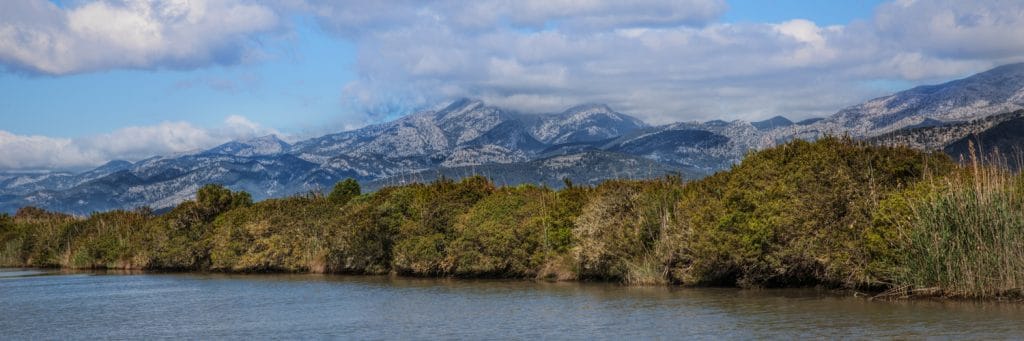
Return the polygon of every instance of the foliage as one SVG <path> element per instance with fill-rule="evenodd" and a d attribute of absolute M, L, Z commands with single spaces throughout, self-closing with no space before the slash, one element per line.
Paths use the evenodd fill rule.
<path fill-rule="evenodd" d="M 399 240 L 394 249 L 393 268 L 399 273 L 413 275 L 438 275 L 450 273 L 453 265 L 447 255 L 448 244 L 453 238 L 453 226 L 457 217 L 467 211 L 478 201 L 492 193 L 495 187 L 488 179 L 475 175 L 457 182 L 443 178 L 427 185 L 412 185 L 413 191 L 408 210 L 399 227 Z"/>
<path fill-rule="evenodd" d="M 647 284 L 664 282 L 663 270 L 652 261 L 658 241 L 662 238 L 662 233 L 674 219 L 674 206 L 677 202 L 683 184 L 677 177 L 650 181 L 608 181 L 595 188 L 593 197 L 583 209 L 576 223 L 574 238 L 578 242 L 573 251 L 582 277 L 589 278 L 615 279 L 635 284 Z"/>
<path fill-rule="evenodd" d="M 294 197 L 283 199 L 272 199 L 251 206 L 238 208 L 222 215 L 213 222 L 213 230 L 211 239 L 211 266 L 212 270 L 249 272 L 258 271 L 307 271 L 322 272 L 326 271 L 326 256 L 328 252 L 329 228 L 332 217 L 336 212 L 336 208 L 327 201 L 321 198 Z"/>
<path fill-rule="evenodd" d="M 752 153 L 732 169 L 689 183 L 675 177 L 647 180 L 610 180 L 594 188 L 577 186 L 568 181 L 561 191 L 529 185 L 497 187 L 482 176 L 392 187 L 362 195 L 354 179 L 340 182 L 329 196 L 300 196 L 253 203 L 249 195 L 212 184 L 199 190 L 196 198 L 157 216 L 147 209 L 95 213 L 87 217 L 74 217 L 27 206 L 12 216 L 0 215 L 0 266 L 31 266 L 179 270 L 324 272 L 426 276 L 495 277 L 610 280 L 630 284 L 718 285 L 747 287 L 824 286 L 876 290 L 907 287 L 930 288 L 951 296 L 976 297 L 1021 294 L 1024 274 L 1024 178 L 1003 169 L 954 165 L 947 157 L 903 148 L 871 146 L 844 138 L 829 137 L 813 142 L 797 141 Z"/>
<path fill-rule="evenodd" d="M 928 191 L 907 201 L 905 206 L 910 212 L 905 219 L 896 222 L 901 238 L 896 258 L 901 266 L 895 269 L 900 283 L 947 296 L 967 297 L 1020 296 L 1024 293 L 1024 177 L 1011 174 L 1003 169 L 974 167 L 972 172 L 965 171 L 927 184 Z"/>
<path fill-rule="evenodd" d="M 503 188 L 481 200 L 459 219 L 453 231 L 456 238 L 450 245 L 451 264 L 455 275 L 464 276 L 506 276 L 525 277 L 534 276 L 551 246 L 546 239 L 546 233 L 550 223 L 544 213 L 549 208 L 544 204 L 554 199 L 550 190 L 537 188 L 532 186 L 524 186 L 516 188 Z"/>
<path fill-rule="evenodd" d="M 361 194 L 361 188 L 357 181 L 351 178 L 349 178 L 337 183 L 333 188 L 331 192 L 328 196 L 328 200 L 337 205 L 343 205 Z"/>
<path fill-rule="evenodd" d="M 686 187 L 677 215 L 682 218 L 662 242 L 663 260 L 669 267 L 670 280 L 690 285 L 789 286 L 821 284 L 853 287 L 872 286 L 881 281 L 868 271 L 872 259 L 864 235 L 872 225 L 877 203 L 885 194 L 904 187 L 922 178 L 928 172 L 941 173 L 953 167 L 946 157 L 922 154 L 906 148 L 876 147 L 859 144 L 848 139 L 830 137 L 814 142 L 796 141 L 771 149 L 751 154 L 730 171 L 717 174 Z"/>
<path fill-rule="evenodd" d="M 142 267 L 148 264 L 148 256 L 143 240 L 145 226 L 150 217 L 148 212 L 142 211 L 127 211 L 120 210 L 103 213 L 98 213 L 91 216 L 87 219 L 71 223 L 65 231 L 67 235 L 64 239 L 69 240 L 68 259 L 69 264 L 63 265 L 75 268 L 119 268 L 126 269 Z"/>
<path fill-rule="evenodd" d="M 148 224 L 149 238 L 147 242 L 150 246 L 152 254 L 150 268 L 182 270 L 200 270 L 210 268 L 210 257 L 211 239 L 213 232 L 212 222 L 221 214 L 231 210 L 245 208 L 252 205 L 251 195 L 244 192 L 233 192 L 219 185 L 207 185 L 199 190 L 195 201 L 187 201 L 179 205 L 168 213 L 153 220 Z"/>
<path fill-rule="evenodd" d="M 397 188 L 385 188 L 372 194 L 350 200 L 340 214 L 341 222 L 334 225 L 336 229 L 328 258 L 328 266 L 332 272 L 382 274 L 390 271 L 397 237 L 401 225 L 408 219 L 413 196 L 418 187 L 408 186 Z"/>

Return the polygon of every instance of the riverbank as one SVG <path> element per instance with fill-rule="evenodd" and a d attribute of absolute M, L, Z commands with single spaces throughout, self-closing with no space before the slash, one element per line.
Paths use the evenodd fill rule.
<path fill-rule="evenodd" d="M 82 218 L 30 208 L 0 218 L 0 266 L 139 269 L 169 271 L 258 272 L 300 272 L 468 278 L 522 278 L 552 280 L 608 281 L 632 285 L 722 286 L 747 288 L 820 287 L 879 292 L 901 288 L 928 288 L 933 295 L 961 298 L 1020 297 L 1024 281 L 1024 233 L 1024 183 L 1020 175 L 974 162 L 960 167 L 944 156 L 903 148 L 871 146 L 841 138 L 828 138 L 813 142 L 796 141 L 751 154 L 731 170 L 689 183 L 673 177 L 651 180 L 612 180 L 592 188 L 571 185 L 559 190 L 530 186 L 500 187 L 481 177 L 392 187 L 361 195 L 355 182 L 343 182 L 329 196 L 311 195 L 253 203 L 247 194 L 213 186 L 204 187 L 195 199 L 159 216 L 145 209 L 98 213 Z"/>

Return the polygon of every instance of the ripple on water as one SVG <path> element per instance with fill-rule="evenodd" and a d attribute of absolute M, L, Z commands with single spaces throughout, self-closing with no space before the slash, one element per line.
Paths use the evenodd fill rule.
<path fill-rule="evenodd" d="M 6 339 L 156 338 L 219 339 L 285 338 L 408 339 L 443 339 L 544 338 L 567 339 L 679 338 L 683 337 L 740 339 L 853 337 L 858 338 L 924 338 L 935 336 L 948 338 L 987 339 L 1020 338 L 1024 309 L 1018 304 L 963 302 L 874 302 L 817 290 L 772 290 L 637 288 L 595 283 L 540 283 L 525 281 L 473 281 L 310 275 L 132 274 L 71 274 L 41 270 L 15 269 L 0 271 L 0 276 L 23 276 L 18 281 L 0 281 L 0 330 Z"/>

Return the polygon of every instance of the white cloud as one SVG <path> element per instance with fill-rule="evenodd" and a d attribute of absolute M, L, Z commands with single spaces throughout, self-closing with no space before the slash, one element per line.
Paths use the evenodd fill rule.
<path fill-rule="evenodd" d="M 17 135 L 0 129 L 0 169 L 9 170 L 57 169 L 81 169 L 98 166 L 108 161 L 118 159 L 133 161 L 157 155 L 164 155 L 194 151 L 212 147 L 233 140 L 246 139 L 271 134 L 282 136 L 280 132 L 262 126 L 238 115 L 231 115 L 226 118 L 222 126 L 211 129 L 204 129 L 185 122 L 164 122 L 156 125 L 125 127 L 109 133 L 73 139 L 32 135 Z"/>
<path fill-rule="evenodd" d="M 903 1 L 881 5 L 873 17 L 838 26 L 822 26 L 800 17 L 777 23 L 724 23 L 717 20 L 727 7 L 720 1 L 475 1 L 470 3 L 446 1 L 339 2 L 309 0 L 293 6 L 318 15 L 324 27 L 355 43 L 359 52 L 357 67 L 360 78 L 342 91 L 346 101 L 363 105 L 360 109 L 371 113 L 383 101 L 431 103 L 458 96 L 480 97 L 491 102 L 527 111 L 554 111 L 581 102 L 603 102 L 653 123 L 695 119 L 757 119 L 780 114 L 796 118 L 826 114 L 890 90 L 864 86 L 878 80 L 900 80 L 918 83 L 939 81 L 1024 59 L 1024 17 L 1024 1 Z M 383 91 L 391 95 L 366 95 Z"/>
<path fill-rule="evenodd" d="M 266 6 L 243 3 L 237 0 L 132 0 L 92 2 L 61 8 L 45 0 L 0 1 L 0 61 L 17 70 L 56 75 L 120 68 L 189 68 L 214 64 L 234 64 L 259 53 L 257 49 L 252 49 L 254 35 L 279 29 L 280 20 L 275 12 Z"/>
<path fill-rule="evenodd" d="M 771 23 L 725 23 L 719 19 L 729 9 L 724 0 L 618 0 L 426 1 L 414 0 L 368 1 L 295 0 L 146 1 L 110 0 L 60 8 L 42 0 L 0 2 L 0 61 L 15 69 L 56 74 L 123 68 L 183 68 L 234 63 L 261 52 L 252 37 L 283 28 L 282 19 L 298 14 L 315 16 L 323 27 L 357 47 L 356 80 L 341 89 L 342 101 L 354 110 L 346 122 L 364 123 L 391 118 L 397 113 L 460 96 L 479 97 L 492 103 L 526 111 L 554 111 L 583 102 L 602 102 L 656 124 L 670 121 L 743 118 L 758 119 L 780 114 L 794 118 L 830 114 L 840 108 L 889 91 L 868 85 L 889 81 L 934 82 L 981 71 L 995 65 L 1024 60 L 1024 2 L 1020 0 L 959 1 L 955 0 L 894 1 L 879 6 L 872 17 L 832 27 L 799 18 Z"/>
<path fill-rule="evenodd" d="M 902 1 L 885 4 L 879 7 L 874 21 L 879 34 L 885 37 L 895 46 L 901 49 L 928 55 L 952 59 L 996 58 L 1017 57 L 1024 53 L 1024 2 L 1017 0 L 962 1 L 958 0 L 932 0 L 928 1 Z"/>

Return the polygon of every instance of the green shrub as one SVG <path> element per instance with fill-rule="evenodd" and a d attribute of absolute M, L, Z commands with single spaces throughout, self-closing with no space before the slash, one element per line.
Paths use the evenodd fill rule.
<path fill-rule="evenodd" d="M 579 275 L 586 278 L 614 279 L 633 284 L 665 283 L 664 267 L 655 260 L 658 241 L 662 238 L 663 231 L 674 219 L 674 209 L 683 186 L 679 178 L 667 178 L 662 180 L 640 181 L 607 181 L 597 187 L 576 221 L 573 239 L 578 243 L 573 250 L 579 269 Z"/>
<path fill-rule="evenodd" d="M 152 249 L 149 268 L 176 270 L 205 270 L 211 266 L 210 252 L 213 232 L 213 222 L 219 215 L 234 209 L 242 209 L 252 205 L 251 195 L 244 192 L 233 192 L 219 185 L 206 185 L 198 191 L 196 200 L 183 202 L 166 214 L 150 221 L 147 227 L 149 234 L 146 242 Z"/>
<path fill-rule="evenodd" d="M 454 230 L 455 239 L 449 247 L 454 274 L 460 276 L 517 277 L 534 277 L 551 248 L 546 239 L 550 221 L 546 214 L 549 209 L 546 203 L 554 203 L 554 197 L 551 191 L 530 186 L 502 189 L 481 200 L 459 219 Z"/>
<path fill-rule="evenodd" d="M 662 244 L 663 260 L 669 265 L 671 281 L 690 285 L 793 286 L 821 284 L 850 287 L 871 286 L 880 282 L 869 270 L 872 259 L 865 236 L 871 229 L 877 204 L 885 195 L 920 180 L 927 172 L 942 173 L 953 167 L 947 157 L 927 155 L 906 148 L 874 147 L 856 143 L 847 139 L 829 137 L 815 142 L 795 141 L 770 149 L 750 154 L 736 167 L 687 186 L 677 215 L 682 218 Z"/>
<path fill-rule="evenodd" d="M 328 200 L 337 205 L 343 205 L 361 194 L 361 188 L 357 181 L 351 178 L 349 178 L 337 183 L 333 188 L 331 192 L 328 196 Z"/>
<path fill-rule="evenodd" d="M 330 252 L 328 266 L 331 272 L 354 273 L 381 274 L 390 272 L 394 248 L 401 225 L 409 219 L 410 206 L 417 187 L 406 186 L 381 189 L 375 193 L 349 201 L 344 207 L 334 225 L 336 231 Z"/>
<path fill-rule="evenodd" d="M 148 266 L 148 252 L 143 242 L 144 229 L 150 217 L 149 213 L 144 211 L 127 211 L 120 210 L 93 214 L 87 219 L 71 223 L 66 230 L 67 236 L 62 239 L 69 240 L 69 264 L 64 265 L 76 268 L 140 268 Z"/>
<path fill-rule="evenodd" d="M 321 198 L 294 197 L 282 199 L 270 199 L 251 206 L 234 209 L 218 217 L 213 223 L 214 229 L 211 248 L 211 270 L 255 272 L 262 271 L 283 271 L 294 272 L 303 271 L 322 272 L 326 271 L 326 259 L 329 248 L 328 244 L 332 219 L 337 213 L 337 208 L 329 202 Z"/>
<path fill-rule="evenodd" d="M 449 274 L 452 269 L 452 262 L 447 256 L 447 245 L 453 238 L 453 227 L 456 218 L 470 209 L 474 204 L 494 191 L 494 185 L 486 178 L 475 176 L 456 182 L 443 178 L 427 185 L 412 185 L 413 192 L 406 219 L 399 225 L 399 240 L 394 249 L 393 268 L 398 273 L 423 276 Z"/>

